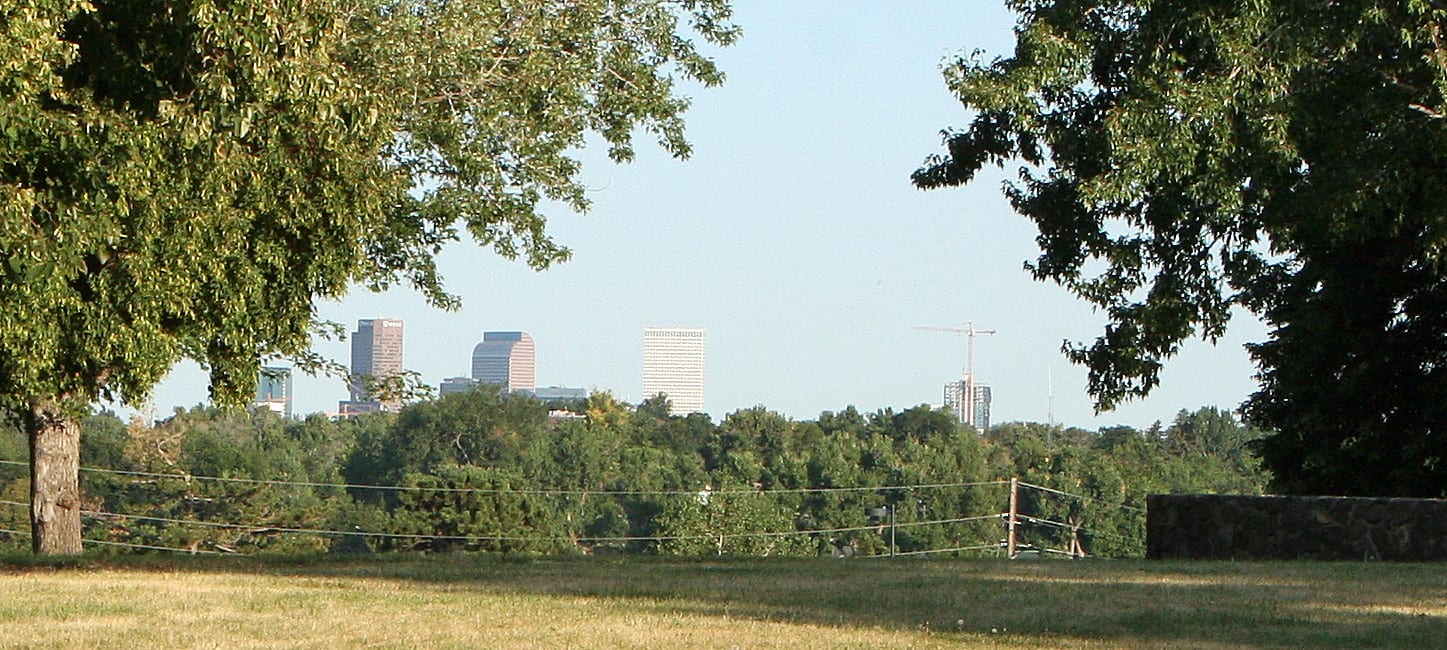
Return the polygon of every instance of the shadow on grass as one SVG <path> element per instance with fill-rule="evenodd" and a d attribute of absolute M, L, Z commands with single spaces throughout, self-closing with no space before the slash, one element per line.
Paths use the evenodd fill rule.
<path fill-rule="evenodd" d="M 420 556 L 377 555 L 300 558 L 88 558 L 56 562 L 1 557 L 3 572 L 81 569 L 249 573 L 307 578 L 354 578 L 406 582 L 488 594 L 525 594 L 609 600 L 641 613 L 681 614 L 804 623 L 827 626 L 930 631 L 945 634 L 1003 634 L 1027 646 L 1074 640 L 1113 645 L 1259 647 L 1429 647 L 1447 637 L 1447 564 L 1252 563 L 1105 561 L 906 560 L 902 559 L 800 560 L 626 558 L 514 559 L 460 555 Z"/>

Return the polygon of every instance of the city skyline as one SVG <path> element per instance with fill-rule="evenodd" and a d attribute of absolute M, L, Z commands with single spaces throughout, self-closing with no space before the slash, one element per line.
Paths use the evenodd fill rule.
<path fill-rule="evenodd" d="M 649 327 L 644 329 L 642 399 L 661 394 L 669 398 L 677 415 L 703 411 L 703 394 L 706 332 L 701 328 Z M 554 386 L 538 389 L 535 376 L 536 342 L 524 331 L 485 331 L 482 342 L 473 347 L 472 377 L 447 377 L 438 382 L 438 398 L 485 384 L 498 385 L 502 390 L 530 393 L 545 401 L 586 398 L 588 389 Z M 370 365 L 373 370 L 385 365 L 393 376 L 406 369 L 401 353 L 405 343 L 404 324 L 398 319 L 360 319 L 352 343 L 353 361 Z M 974 398 L 967 403 L 964 396 L 971 382 L 961 380 L 946 383 L 942 402 L 931 406 L 950 410 L 960 422 L 983 432 L 991 426 L 990 412 L 991 390 L 988 384 L 973 383 Z M 292 367 L 268 366 L 261 370 L 254 405 L 292 418 Z M 355 387 L 357 372 L 351 372 L 348 386 L 352 403 L 370 401 L 370 396 Z M 335 414 L 346 414 L 348 408 L 358 407 L 344 403 Z"/>
<path fill-rule="evenodd" d="M 395 374 L 414 369 L 406 367 L 402 354 L 405 344 L 405 326 L 400 319 L 378 318 L 360 318 L 349 342 L 354 361 L 366 363 L 374 347 L 385 349 L 383 364 Z M 283 413 L 280 399 L 265 399 L 262 394 L 278 391 L 277 381 L 285 381 L 285 415 L 302 417 L 314 413 L 329 415 L 346 415 L 374 410 L 382 405 L 360 400 L 335 402 L 338 409 L 291 410 L 294 399 L 292 384 L 294 373 L 290 366 L 266 366 L 258 383 L 257 397 L 253 404 Z M 950 410 L 962 424 L 967 423 L 982 431 L 994 424 L 990 414 L 992 391 L 988 383 L 975 383 L 975 399 L 969 402 L 970 410 L 963 412 L 957 402 L 963 399 L 965 380 L 957 380 L 945 383 L 943 400 L 937 401 L 925 399 L 906 405 L 886 405 L 886 407 L 899 409 L 922 405 Z M 535 367 L 528 363 L 528 375 L 534 382 L 531 388 L 503 388 L 538 395 L 543 401 L 586 397 L 589 392 L 606 391 L 626 402 L 637 404 L 658 393 L 669 393 L 643 383 L 639 393 L 591 382 L 554 382 L 545 388 L 537 388 Z M 430 383 L 425 375 L 420 377 L 424 384 L 438 389 L 438 397 L 472 388 L 481 383 L 503 384 L 497 381 L 483 382 L 475 377 L 458 376 L 441 378 Z M 501 349 L 507 350 L 519 343 L 526 343 L 526 356 L 530 361 L 536 359 L 536 342 L 524 331 L 491 331 L 484 333 L 484 343 L 488 342 L 488 334 L 493 334 L 492 343 L 508 343 Z M 747 407 L 740 406 L 721 413 L 709 412 L 702 404 L 702 382 L 700 378 L 697 399 L 686 397 L 682 409 L 675 403 L 675 413 L 681 415 L 696 411 L 705 413 L 718 421 L 729 412 Z M 699 366 L 702 367 L 702 342 L 703 328 L 644 327 L 645 342 L 650 331 L 699 334 Z M 332 384 L 333 389 L 351 391 L 356 384 L 354 378 L 358 373 L 350 372 L 346 381 Z M 474 372 L 478 372 L 478 353 L 485 347 L 480 343 L 473 347 Z M 401 406 L 401 402 L 393 401 L 386 404 L 386 410 L 395 410 Z M 310 401 L 329 399 L 303 393 L 303 399 Z M 567 383 L 584 384 L 588 388 L 567 388 L 562 385 Z M 267 380 L 265 373 L 276 373 L 281 380 Z M 646 374 L 647 349 L 640 358 Z M 815 415 L 791 416 L 797 419 L 812 419 Z M 384 337 L 390 334 L 392 338 L 380 339 L 371 332 L 377 332 Z M 416 333 L 427 338 L 440 338 L 424 333 Z M 508 366 L 504 365 L 491 370 L 496 372 Z M 821 411 L 833 411 L 843 407 Z"/>
<path fill-rule="evenodd" d="M 1257 386 L 1244 343 L 1265 339 L 1267 327 L 1241 312 L 1220 342 L 1190 341 L 1167 363 L 1153 395 L 1096 415 L 1086 391 L 1086 373 L 1061 355 L 1063 342 L 1090 344 L 1108 319 L 1058 286 L 1036 282 L 1021 265 L 1039 256 L 1034 225 L 1015 214 L 999 190 L 1018 170 L 989 168 L 970 187 L 922 192 L 908 178 L 929 154 L 941 152 L 940 130 L 968 125 L 968 116 L 946 86 L 939 67 L 944 60 L 980 49 L 985 57 L 1011 53 L 1013 20 L 1001 3 L 921 0 L 904 11 L 895 6 L 802 1 L 786 3 L 740 2 L 735 14 L 745 34 L 735 47 L 711 51 L 729 77 L 721 88 L 687 88 L 694 104 L 685 117 L 693 156 L 676 161 L 641 136 L 632 165 L 613 165 L 595 139 L 581 150 L 592 211 L 581 217 L 558 205 L 547 209 L 549 231 L 573 252 L 571 260 L 540 273 L 466 241 L 446 246 L 437 267 L 462 305 L 457 311 L 439 311 L 403 283 L 381 295 L 357 289 L 340 301 L 318 302 L 318 318 L 349 325 L 372 314 L 400 318 L 408 324 L 407 365 L 431 383 L 468 372 L 458 361 L 487 323 L 522 329 L 546 344 L 537 364 L 538 383 L 607 388 L 624 401 L 640 402 L 637 332 L 656 323 L 686 323 L 707 329 L 710 349 L 705 410 L 715 417 L 760 405 L 799 420 L 853 405 L 864 412 L 939 402 L 942 383 L 961 378 L 966 359 L 964 338 L 911 330 L 912 326 L 981 323 L 999 332 L 976 342 L 974 373 L 993 388 L 992 421 L 1052 421 L 1091 428 L 1125 424 L 1143 428 L 1205 405 L 1234 410 Z M 187 362 L 154 393 L 159 413 L 207 401 L 206 372 Z M 296 376 L 297 412 L 324 412 L 335 406 L 338 379 Z M 314 350 L 345 363 L 348 342 L 318 339 Z"/>
<path fill-rule="evenodd" d="M 646 327 L 643 332 L 641 399 L 662 395 L 669 398 L 673 414 L 704 412 L 705 350 L 706 331 L 701 328 L 669 327 Z M 525 331 L 486 331 L 472 352 L 472 377 L 446 377 L 437 384 L 437 397 L 472 389 L 481 384 L 497 385 L 503 390 L 532 394 L 545 401 L 587 398 L 588 389 L 555 386 L 539 389 L 536 384 L 536 341 Z M 359 319 L 352 343 L 353 361 L 374 372 L 385 366 L 384 375 L 397 375 L 406 369 L 401 353 L 405 343 L 404 324 L 399 319 Z M 958 421 L 982 432 L 990 427 L 991 387 L 965 379 L 946 383 L 942 402 L 930 405 L 952 411 Z M 292 416 L 292 367 L 267 366 L 259 378 L 255 406 L 266 408 L 288 417 Z M 357 384 L 358 371 L 349 372 L 350 402 L 340 402 L 336 414 L 344 415 L 368 411 L 370 396 Z M 965 395 L 972 387 L 974 398 L 966 402 Z M 614 392 L 607 387 L 594 388 Z"/>

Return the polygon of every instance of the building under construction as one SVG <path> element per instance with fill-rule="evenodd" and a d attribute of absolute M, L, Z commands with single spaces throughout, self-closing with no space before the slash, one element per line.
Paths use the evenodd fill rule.
<path fill-rule="evenodd" d="M 991 389 L 989 385 L 977 384 L 966 378 L 959 381 L 947 383 L 944 388 L 944 406 L 953 412 L 961 424 L 972 425 L 981 435 L 990 427 Z M 973 399 L 967 400 L 971 386 L 973 390 Z"/>

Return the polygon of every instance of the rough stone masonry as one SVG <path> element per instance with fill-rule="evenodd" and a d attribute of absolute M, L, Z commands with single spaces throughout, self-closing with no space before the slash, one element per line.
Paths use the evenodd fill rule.
<path fill-rule="evenodd" d="M 1158 559 L 1287 560 L 1447 561 L 1447 499 L 1208 495 L 1152 495 L 1148 497 L 1147 534 L 1147 558 Z"/>

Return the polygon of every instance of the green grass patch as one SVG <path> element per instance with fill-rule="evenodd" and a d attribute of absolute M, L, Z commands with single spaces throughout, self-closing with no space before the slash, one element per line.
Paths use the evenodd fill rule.
<path fill-rule="evenodd" d="M 1447 564 L 1269 563 L 869 559 L 687 560 L 658 558 L 513 560 L 465 555 L 269 558 L 142 557 L 73 559 L 56 562 L 19 557 L 0 563 L 0 647 L 418 647 L 441 648 L 498 647 L 999 647 L 1004 648 L 1233 647 L 1428 647 L 1447 636 Z"/>

